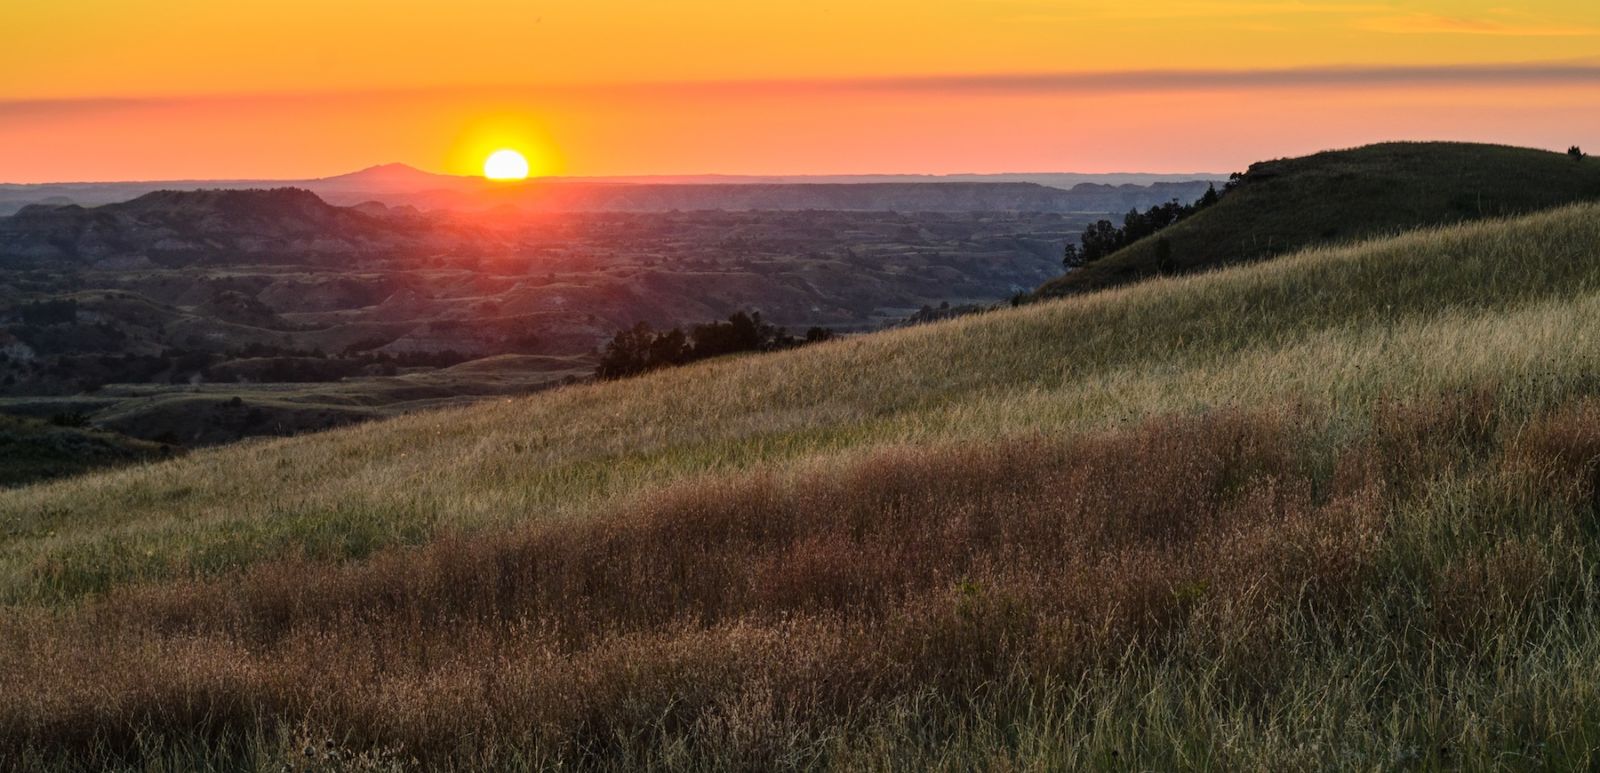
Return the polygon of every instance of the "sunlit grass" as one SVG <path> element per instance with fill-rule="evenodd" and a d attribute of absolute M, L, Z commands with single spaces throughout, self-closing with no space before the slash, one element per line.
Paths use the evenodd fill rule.
<path fill-rule="evenodd" d="M 535 767 L 1208 768 L 1589 767 L 1600 739 L 1600 684 L 1589 666 L 1600 651 L 1600 542 L 1594 502 L 1600 423 L 1600 207 L 1585 206 L 1509 221 L 1458 227 L 766 356 L 710 362 L 633 379 L 196 454 L 174 461 L 0 493 L 1 679 L 18 687 L 0 702 L 0 733 L 41 764 L 172 761 L 225 767 L 293 762 L 304 738 L 330 739 L 337 755 L 392 748 L 432 765 Z"/>

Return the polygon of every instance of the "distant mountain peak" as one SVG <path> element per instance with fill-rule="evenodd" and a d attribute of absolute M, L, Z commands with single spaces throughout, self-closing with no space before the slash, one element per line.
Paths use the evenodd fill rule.
<path fill-rule="evenodd" d="M 398 162 L 389 162 L 391 163 L 380 164 L 364 168 L 346 176 L 361 175 L 394 174 L 428 175 L 429 173 L 404 163 Z"/>
<path fill-rule="evenodd" d="M 316 182 L 325 183 L 362 183 L 386 185 L 432 183 L 455 179 L 450 175 L 443 175 L 425 171 L 403 163 L 392 162 L 368 167 L 351 173 L 321 179 Z"/>

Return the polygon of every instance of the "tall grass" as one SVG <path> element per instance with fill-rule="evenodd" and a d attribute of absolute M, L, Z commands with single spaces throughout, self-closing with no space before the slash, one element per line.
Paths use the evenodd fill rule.
<path fill-rule="evenodd" d="M 620 382 L 245 447 L 1 494 L 0 766 L 313 769 L 618 767 L 769 768 L 801 767 L 1247 769 L 1593 766 L 1600 732 L 1596 511 L 1600 458 L 1600 284 L 1600 208 L 1580 207 L 1518 220 L 1448 229 L 766 357 L 715 362 Z"/>
<path fill-rule="evenodd" d="M 0 702 L 0 746 L 98 764 L 141 761 L 174 748 L 273 759 L 280 738 L 310 726 L 342 750 L 396 749 L 429 765 L 622 765 L 677 762 L 743 768 L 900 761 L 927 765 L 952 752 L 946 734 L 964 737 L 961 763 L 1050 759 L 1137 765 L 1279 766 L 1316 760 L 1312 743 L 1340 744 L 1344 762 L 1373 767 L 1412 747 L 1419 761 L 1488 753 L 1493 744 L 1536 744 L 1541 761 L 1589 761 L 1591 710 L 1556 717 L 1497 713 L 1502 692 L 1550 712 L 1595 688 L 1592 675 L 1571 682 L 1579 654 L 1593 651 L 1595 545 L 1582 535 L 1593 518 L 1600 410 L 1588 402 L 1531 422 L 1508 421 L 1486 392 L 1388 406 L 1370 434 L 1333 452 L 1305 439 L 1326 436 L 1317 418 L 1292 411 L 1172 419 L 1069 439 L 1021 438 L 976 445 L 884 449 L 848 465 L 690 481 L 602 517 L 384 551 L 359 564 L 263 563 L 235 577 L 126 587 L 66 612 L 15 610 L 0 629 L 0 678 L 15 687 Z M 1457 497 L 1486 516 L 1452 524 L 1452 542 L 1428 534 L 1433 503 Z M 1338 732 L 1330 712 L 1361 708 Z M 231 748 L 204 739 L 255 739 Z"/>
<path fill-rule="evenodd" d="M 421 543 L 440 533 L 546 518 L 574 519 L 682 477 L 902 443 L 990 437 L 1024 427 L 1063 432 L 1102 428 L 1144 416 L 1303 399 L 1334 407 L 1361 405 L 1381 396 L 1504 378 L 1557 392 L 1582 386 L 1600 363 L 1600 349 L 1587 334 L 1600 304 L 1600 209 L 1581 207 L 1513 221 L 1418 233 L 1357 248 L 1312 252 L 1256 267 L 1138 287 L 776 355 L 705 364 L 620 383 L 583 387 L 468 410 L 442 411 L 290 441 L 261 443 L 54 485 L 0 493 L 0 599 L 54 598 L 104 590 L 118 581 L 226 571 L 271 558 L 359 558 L 384 545 Z"/>

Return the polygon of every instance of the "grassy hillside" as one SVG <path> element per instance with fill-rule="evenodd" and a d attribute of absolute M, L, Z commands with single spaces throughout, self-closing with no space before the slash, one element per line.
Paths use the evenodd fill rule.
<path fill-rule="evenodd" d="M 1217 204 L 1180 223 L 1045 284 L 1038 293 L 1046 297 L 1091 291 L 1157 275 L 1159 241 L 1165 239 L 1171 247 L 1169 273 L 1187 273 L 1287 254 L 1309 246 L 1352 241 L 1427 226 L 1531 212 L 1580 201 L 1600 199 L 1600 160 L 1576 161 L 1564 153 L 1490 145 L 1454 143 L 1390 143 L 1255 164 L 1248 171 L 1242 184 Z"/>
<path fill-rule="evenodd" d="M 714 361 L 637 378 L 238 447 L 0 494 L 0 747 L 23 765 L 309 769 L 315 765 L 513 767 L 1278 769 L 1435 767 L 1586 768 L 1600 762 L 1599 520 L 1600 330 L 1600 206 L 1586 205 L 1513 220 L 1463 225 L 759 357 Z"/>

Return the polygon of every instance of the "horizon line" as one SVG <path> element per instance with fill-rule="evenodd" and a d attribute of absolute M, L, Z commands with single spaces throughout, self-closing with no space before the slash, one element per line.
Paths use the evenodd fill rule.
<path fill-rule="evenodd" d="M 840 173 L 667 173 L 600 175 L 555 175 L 533 176 L 510 184 L 541 182 L 581 183 L 633 180 L 671 180 L 677 178 L 717 178 L 740 179 L 775 178 L 874 178 L 897 177 L 926 178 L 1032 176 L 1118 177 L 1131 176 L 1164 178 L 1155 182 L 1183 182 L 1201 180 L 1226 179 L 1231 172 L 1189 171 L 1185 172 L 1137 171 L 1098 172 L 1050 171 L 1008 171 L 1004 172 L 961 172 L 939 173 L 899 172 Z M 60 180 L 33 182 L 0 181 L 0 188 L 55 186 L 133 185 L 169 185 L 215 183 L 239 184 L 262 183 L 292 184 L 325 182 L 391 166 L 402 166 L 425 175 L 464 181 L 486 181 L 479 175 L 430 171 L 406 162 L 388 162 L 367 166 L 348 172 L 318 177 L 259 178 L 245 177 L 78 180 Z"/>

